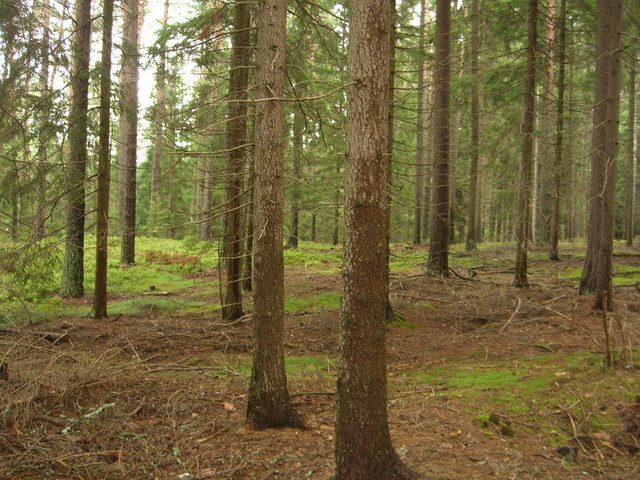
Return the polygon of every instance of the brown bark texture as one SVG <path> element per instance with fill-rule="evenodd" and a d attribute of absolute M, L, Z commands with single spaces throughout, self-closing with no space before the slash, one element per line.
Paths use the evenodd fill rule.
<path fill-rule="evenodd" d="M 436 25 L 434 79 L 435 96 L 434 113 L 434 160 L 431 232 L 429 246 L 429 256 L 427 269 L 432 274 L 444 277 L 449 277 L 448 255 L 449 235 L 449 198 L 450 178 L 449 174 L 450 150 L 450 82 L 451 48 L 451 31 L 450 0 L 436 0 Z"/>
<path fill-rule="evenodd" d="M 552 214 L 550 224 L 550 249 L 549 256 L 551 260 L 560 261 L 558 246 L 560 235 L 560 210 L 561 200 L 563 193 L 563 159 L 564 125 L 565 82 L 566 72 L 565 60 L 566 42 L 566 0 L 561 0 L 560 3 L 557 21 L 558 38 L 557 39 L 556 58 L 558 70 L 556 112 L 555 151 L 553 169 L 553 187 L 554 185 Z"/>
<path fill-rule="evenodd" d="M 118 159 L 119 171 L 119 202 L 118 209 L 121 244 L 120 262 L 125 265 L 131 265 L 135 263 L 136 198 L 137 152 L 138 97 L 139 63 L 139 0 L 126 0 L 124 8 L 122 47 L 121 94 L 121 113 L 119 129 Z"/>
<path fill-rule="evenodd" d="M 247 94 L 250 56 L 250 18 L 249 5 L 243 2 L 235 4 L 235 13 L 232 54 L 230 75 L 229 110 L 227 126 L 228 146 L 229 154 L 227 159 L 226 178 L 226 198 L 227 202 L 226 219 L 226 289 L 222 314 L 224 319 L 233 320 L 243 316 L 242 291 L 243 237 L 243 206 L 244 174 L 246 159 L 247 109 Z"/>
<path fill-rule="evenodd" d="M 619 111 L 620 80 L 621 12 L 621 0 L 599 0 L 597 8 L 595 92 L 592 135 L 591 180 L 589 206 L 589 220 L 587 238 L 587 249 L 579 289 L 580 294 L 594 292 L 594 308 L 603 307 L 603 292 L 606 296 L 608 310 L 613 309 L 612 268 L 613 236 L 615 212 L 615 188 Z"/>
<path fill-rule="evenodd" d="M 350 5 L 350 37 L 348 55 L 349 88 L 348 92 L 344 262 L 342 300 L 340 324 L 340 363 L 338 373 L 336 436 L 336 480 L 387 479 L 417 478 L 400 461 L 393 449 L 388 428 L 387 409 L 385 342 L 386 273 L 388 258 L 387 232 L 388 212 L 388 163 L 387 153 L 389 105 L 388 101 L 390 44 L 389 0 L 355 0 Z"/>
<path fill-rule="evenodd" d="M 479 51 L 480 47 L 479 24 L 479 0 L 471 0 L 471 59 L 470 71 L 472 79 L 471 88 L 471 153 L 469 177 L 469 196 L 467 226 L 467 233 L 465 245 L 465 250 L 473 250 L 477 248 L 478 235 L 476 229 L 478 205 L 478 183 L 480 147 L 480 88 Z"/>
<path fill-rule="evenodd" d="M 533 187 L 533 159 L 535 111 L 536 46 L 538 5 L 537 0 L 529 0 L 528 7 L 528 32 L 527 55 L 527 68 L 524 99 L 524 112 L 522 124 L 523 143 L 518 194 L 518 208 L 516 230 L 516 256 L 514 286 L 520 288 L 529 286 L 528 277 L 528 244 L 531 227 L 531 218 Z"/>
<path fill-rule="evenodd" d="M 60 296 L 75 298 L 83 296 L 84 292 L 84 239 L 85 217 L 85 188 L 87 156 L 87 131 L 89 72 L 91 25 L 91 0 L 76 0 L 73 17 L 72 50 L 73 55 L 71 77 L 71 103 L 69 117 L 69 158 L 67 164 L 67 180 L 69 192 L 66 241 L 60 292 Z"/>
<path fill-rule="evenodd" d="M 254 344 L 252 373 L 249 388 L 247 411 L 247 421 L 256 428 L 282 427 L 303 427 L 304 423 L 301 416 L 293 409 L 288 392 L 284 358 L 284 271 L 283 248 L 283 190 L 284 116 L 283 102 L 285 71 L 285 49 L 287 0 L 262 0 L 259 5 L 257 44 L 257 94 L 254 169 L 254 228 L 259 234 L 254 239 L 253 291 L 254 295 L 253 333 Z"/>
<path fill-rule="evenodd" d="M 98 160 L 96 223 L 96 259 L 94 300 L 93 304 L 94 318 L 98 319 L 107 317 L 107 281 L 108 239 L 109 198 L 110 178 L 110 124 L 111 102 L 111 73 L 112 63 L 111 59 L 112 47 L 113 13 L 114 7 L 113 0 L 103 0 L 103 30 L 100 84 L 99 144 Z"/>

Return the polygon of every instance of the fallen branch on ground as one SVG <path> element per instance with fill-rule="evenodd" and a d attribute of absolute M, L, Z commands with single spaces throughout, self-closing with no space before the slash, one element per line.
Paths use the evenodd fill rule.
<path fill-rule="evenodd" d="M 26 335 L 37 336 L 43 338 L 48 341 L 53 343 L 60 342 L 69 342 L 69 337 L 67 333 L 60 333 L 37 331 L 10 328 L 8 327 L 0 327 L 0 334 L 17 335 Z"/>

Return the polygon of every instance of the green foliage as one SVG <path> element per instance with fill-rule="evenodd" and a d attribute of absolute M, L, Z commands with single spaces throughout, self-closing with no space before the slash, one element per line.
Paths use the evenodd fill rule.
<path fill-rule="evenodd" d="M 33 242 L 25 244 L 6 240 L 0 247 L 3 253 L 0 260 L 0 282 L 3 286 L 0 290 L 0 301 L 4 302 L 18 299 L 27 302 L 39 299 L 57 289 L 59 282 L 59 274 L 62 257 L 61 244 L 54 239 L 48 239 L 37 242 Z"/>
<path fill-rule="evenodd" d="M 307 297 L 285 296 L 285 311 L 291 312 L 315 310 L 334 309 L 340 309 L 340 299 L 341 295 L 339 291 L 333 291 L 329 292 L 324 292 Z"/>
<path fill-rule="evenodd" d="M 630 402 L 637 393 L 637 382 L 632 373 L 624 371 L 601 370 L 601 355 L 587 352 L 579 352 L 569 354 L 554 354 L 539 356 L 522 356 L 511 360 L 460 366 L 455 364 L 422 369 L 401 375 L 404 381 L 430 385 L 434 390 L 433 396 L 442 396 L 458 398 L 468 406 L 467 411 L 470 417 L 486 425 L 491 415 L 514 417 L 525 414 L 529 418 L 536 417 L 535 424 L 543 425 L 549 442 L 557 443 L 573 432 L 563 432 L 555 420 L 545 413 L 559 409 L 576 409 L 576 416 L 588 411 L 581 426 L 582 433 L 589 434 L 602 431 L 614 433 L 620 422 L 616 409 L 600 407 L 612 402 Z M 487 427 L 486 431 L 493 435 L 496 430 Z M 521 424 L 517 428 L 527 428 Z"/>
<path fill-rule="evenodd" d="M 218 304 L 197 300 L 189 300 L 167 297 L 155 297 L 151 296 L 142 298 L 134 298 L 123 300 L 114 301 L 109 304 L 109 310 L 110 314 L 142 314 L 156 310 L 173 311 L 179 311 L 182 313 L 201 313 L 217 311 L 222 307 Z"/>
<path fill-rule="evenodd" d="M 342 248 L 321 244 L 309 242 L 300 242 L 298 249 L 286 249 L 284 255 L 285 267 L 294 266 L 302 266 L 326 273 L 331 273 L 337 271 L 342 261 Z"/>

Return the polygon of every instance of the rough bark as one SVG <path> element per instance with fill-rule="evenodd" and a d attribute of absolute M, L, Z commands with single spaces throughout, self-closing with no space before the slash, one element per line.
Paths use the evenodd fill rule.
<path fill-rule="evenodd" d="M 418 478 L 401 463 L 391 444 L 387 416 L 385 337 L 386 272 L 388 260 L 387 230 L 388 214 L 388 160 L 387 156 L 388 126 L 388 104 L 390 41 L 389 0 L 353 0 L 350 5 L 350 36 L 348 58 L 347 168 L 346 173 L 345 228 L 343 284 L 340 326 L 340 364 L 338 372 L 338 387 L 336 433 L 336 480 L 389 479 Z"/>
<path fill-rule="evenodd" d="M 535 112 L 536 49 L 538 0 L 529 0 L 528 7 L 527 70 L 524 97 L 524 112 L 521 130 L 523 135 L 523 141 L 518 194 L 518 208 L 516 230 L 516 252 L 515 275 L 513 285 L 518 288 L 529 286 L 528 279 L 528 245 L 531 226 L 531 208 L 533 189 L 533 160 Z"/>
<path fill-rule="evenodd" d="M 226 188 L 227 209 L 225 214 L 226 220 L 226 291 L 222 313 L 225 320 L 233 320 L 243 316 L 242 293 L 243 233 L 243 206 L 244 174 L 246 151 L 248 70 L 250 57 L 250 19 L 249 6 L 243 1 L 235 4 L 235 14 L 230 78 L 229 109 L 227 128 L 229 154 L 227 159 Z"/>
<path fill-rule="evenodd" d="M 257 96 L 255 141 L 254 212 L 255 229 L 261 233 L 254 240 L 254 268 L 253 361 L 247 406 L 247 421 L 256 428 L 288 427 L 302 427 L 305 423 L 292 406 L 288 392 L 284 358 L 284 271 L 283 248 L 283 158 L 284 114 L 282 98 L 284 93 L 287 0 L 262 0 L 259 5 L 257 43 Z"/>
<path fill-rule="evenodd" d="M 121 94 L 118 152 L 119 178 L 118 209 L 121 244 L 120 262 L 124 265 L 131 265 L 135 263 L 136 203 L 137 146 L 138 120 L 138 90 L 139 68 L 139 0 L 127 0 L 124 5 L 124 11 L 122 45 Z"/>
<path fill-rule="evenodd" d="M 94 302 L 93 301 L 94 319 L 107 318 L 107 278 L 109 197 L 110 179 L 110 135 L 111 85 L 113 12 L 114 8 L 113 0 L 103 0 L 103 30 L 100 81 L 99 147 L 98 156 L 96 223 L 96 256 Z"/>
<path fill-rule="evenodd" d="M 76 0 L 73 16 L 72 50 L 71 93 L 71 101 L 69 117 L 69 157 L 67 163 L 67 180 L 69 195 L 67 215 L 67 228 L 65 250 L 60 291 L 61 297 L 78 298 L 84 295 L 84 239 L 85 217 L 85 184 L 87 157 L 87 120 L 91 31 L 91 0 Z"/>
<path fill-rule="evenodd" d="M 448 257 L 449 233 L 449 203 L 450 123 L 450 91 L 451 35 L 450 0 L 437 0 L 436 5 L 435 61 L 434 72 L 435 103 L 434 108 L 434 162 L 431 231 L 429 246 L 428 270 L 431 274 L 445 277 L 449 276 Z"/>
<path fill-rule="evenodd" d="M 585 261 L 579 288 L 580 293 L 594 292 L 594 308 L 603 307 L 603 293 L 607 295 L 607 310 L 613 309 L 612 268 L 613 233 L 615 211 L 615 185 L 619 111 L 620 79 L 620 68 L 619 61 L 621 41 L 621 0 L 599 0 L 597 11 L 595 95 L 591 152 L 591 180 L 589 204 L 589 221 Z"/>

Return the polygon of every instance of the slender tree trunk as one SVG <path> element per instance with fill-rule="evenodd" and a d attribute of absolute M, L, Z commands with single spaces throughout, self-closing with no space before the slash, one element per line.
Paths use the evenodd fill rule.
<path fill-rule="evenodd" d="M 243 263 L 243 271 L 242 282 L 244 291 L 249 292 L 253 290 L 253 269 L 254 247 L 254 220 L 255 192 L 254 155 L 249 154 L 247 159 L 249 164 L 249 171 L 247 177 L 248 188 L 247 189 L 247 196 L 248 200 L 245 212 L 246 224 L 246 237 L 245 260 Z"/>
<path fill-rule="evenodd" d="M 99 147 L 98 158 L 97 195 L 96 218 L 96 261 L 94 301 L 93 306 L 95 319 L 107 318 L 107 278 L 109 197 L 110 179 L 110 124 L 111 102 L 111 71 L 112 63 L 111 59 L 112 47 L 113 13 L 114 7 L 113 0 L 103 0 L 103 30 L 100 87 Z"/>
<path fill-rule="evenodd" d="M 230 80 L 228 130 L 228 141 L 229 155 L 227 161 L 227 180 L 226 196 L 227 200 L 226 225 L 226 264 L 227 268 L 226 291 L 222 315 L 225 320 L 233 320 L 243 316 L 242 293 L 243 234 L 242 207 L 246 150 L 247 114 L 247 104 L 248 72 L 250 56 L 250 19 L 249 6 L 243 2 L 237 2 L 235 6 L 235 15 Z"/>
<path fill-rule="evenodd" d="M 284 114 L 283 103 L 280 99 L 284 95 L 287 0 L 261 0 L 259 6 L 257 38 L 257 77 L 258 97 L 255 139 L 255 199 L 254 218 L 256 229 L 261 233 L 254 241 L 254 297 L 253 336 L 254 340 L 253 365 L 247 404 L 247 421 L 256 428 L 288 427 L 302 427 L 305 423 L 292 406 L 288 392 L 284 358 L 284 272 L 283 249 L 283 156 Z"/>
<path fill-rule="evenodd" d="M 388 263 L 387 224 L 388 220 L 388 102 L 379 100 L 388 98 L 390 45 L 389 0 L 355 0 L 350 3 L 350 37 L 348 55 L 348 83 L 347 154 L 343 288 L 340 327 L 340 363 L 339 367 L 336 430 L 336 480 L 401 479 L 419 478 L 404 466 L 392 447 L 388 426 L 385 339 L 386 274 Z"/>
<path fill-rule="evenodd" d="M 579 289 L 580 293 L 594 292 L 594 308 L 601 308 L 603 304 L 603 293 L 607 295 L 607 309 L 613 309 L 612 270 L 613 232 L 615 212 L 615 185 L 619 111 L 620 79 L 620 69 L 619 62 L 621 39 L 621 0 L 600 0 L 598 3 L 596 43 L 595 101 L 592 136 L 591 183 L 589 203 L 589 221 L 586 256 Z"/>
<path fill-rule="evenodd" d="M 91 0 L 76 0 L 73 17 L 72 50 L 73 56 L 71 78 L 71 104 L 69 118 L 69 158 L 67 168 L 67 179 L 69 195 L 67 218 L 67 235 L 60 291 L 61 297 L 78 298 L 84 295 L 84 239 L 85 217 L 85 188 L 87 156 L 87 127 L 90 47 L 91 41 Z"/>
<path fill-rule="evenodd" d="M 119 174 L 119 219 L 121 243 L 120 263 L 124 265 L 133 265 L 135 261 L 136 203 L 137 145 L 138 100 L 139 58 L 139 0 L 127 0 L 124 5 L 122 49 L 121 92 L 118 156 Z"/>
<path fill-rule="evenodd" d="M 301 194 L 300 184 L 301 178 L 301 162 L 304 145 L 303 139 L 305 127 L 304 113 L 299 104 L 293 111 L 293 132 L 291 156 L 292 160 L 292 165 L 293 183 L 291 205 L 291 222 L 289 234 L 287 242 L 287 248 L 297 248 L 299 243 L 299 218 Z M 297 83 L 294 87 L 296 98 L 300 98 L 304 96 L 305 89 L 302 83 Z"/>
<path fill-rule="evenodd" d="M 50 134 L 48 130 L 51 100 L 51 92 L 49 86 L 49 71 L 51 8 L 49 0 L 44 0 L 42 6 L 42 20 L 43 24 L 42 31 L 40 82 L 41 95 L 42 101 L 40 117 L 40 141 L 38 155 L 38 160 L 36 184 L 36 208 L 34 220 L 34 238 L 36 241 L 41 240 L 45 237 L 46 232 L 45 225 L 46 219 L 48 146 Z"/>
<path fill-rule="evenodd" d="M 149 224 L 151 228 L 158 228 L 160 223 L 160 213 L 163 203 L 161 193 L 162 165 L 162 161 L 165 149 L 164 134 L 165 136 L 164 128 L 166 121 L 166 95 L 167 69 L 166 46 L 164 42 L 160 46 L 161 50 L 159 55 L 158 64 L 156 75 L 156 102 L 154 107 L 153 116 L 155 125 L 154 140 L 154 145 L 151 168 L 150 189 Z M 162 23 L 164 28 L 168 22 L 170 4 L 169 0 L 165 0 Z"/>
<path fill-rule="evenodd" d="M 480 81 L 479 58 L 480 43 L 479 28 L 479 0 L 471 0 L 471 63 L 470 68 L 472 80 L 471 87 L 471 153 L 469 183 L 469 197 L 467 225 L 467 234 L 465 246 L 466 250 L 475 250 L 477 247 L 478 233 L 476 229 L 476 221 L 478 214 L 478 184 L 480 145 Z"/>
<path fill-rule="evenodd" d="M 396 0 L 389 0 L 389 10 L 390 32 L 389 40 L 390 44 L 389 49 L 390 53 L 389 60 L 389 73 L 388 96 L 389 105 L 388 114 L 387 153 L 387 158 L 389 165 L 387 172 L 388 191 L 390 192 L 392 187 L 393 169 L 393 159 L 394 141 L 395 135 L 394 131 L 395 99 L 395 79 L 396 57 L 395 53 L 396 47 Z M 396 316 L 391 304 L 389 292 L 390 266 L 387 263 L 386 278 L 387 287 L 385 294 L 386 298 L 385 315 L 386 322 L 392 322 L 396 320 Z M 387 228 L 387 248 L 390 249 L 391 227 L 391 195 L 389 192 L 387 213 L 388 217 L 386 222 Z"/>
<path fill-rule="evenodd" d="M 544 83 L 541 94 L 542 99 L 540 113 L 538 117 L 540 136 L 536 136 L 534 140 L 537 147 L 534 156 L 535 168 L 535 177 L 534 184 L 537 194 L 536 212 L 532 216 L 533 222 L 532 226 L 536 232 L 530 236 L 538 243 L 550 245 L 550 225 L 552 218 L 554 187 L 554 128 L 554 102 L 555 70 L 554 53 L 556 30 L 556 0 L 547 0 L 543 23 L 545 27 L 544 38 L 544 47 L 539 49 L 544 59 Z"/>
<path fill-rule="evenodd" d="M 340 207 L 341 201 L 340 192 L 340 188 L 336 188 L 334 195 L 333 223 L 332 240 L 332 245 L 339 245 L 340 221 Z M 336 160 L 336 175 L 338 179 L 341 173 L 341 165 L 339 160 Z"/>
<path fill-rule="evenodd" d="M 434 86 L 434 67 L 432 63 L 428 77 L 428 84 L 431 85 L 429 89 L 427 110 L 426 114 L 427 118 L 425 125 L 425 156 L 426 160 L 425 169 L 425 179 L 423 200 L 424 206 L 422 213 L 422 238 L 426 239 L 431 236 L 432 199 L 434 164 L 434 124 L 435 89 Z"/>
<path fill-rule="evenodd" d="M 635 50 L 630 51 L 629 76 L 628 99 L 628 115 L 627 119 L 628 141 L 626 160 L 625 191 L 625 226 L 624 233 L 627 246 L 633 245 L 634 231 L 634 207 L 636 179 L 635 170 L 635 127 L 636 105 L 635 99 L 636 95 L 636 70 L 637 60 Z"/>
<path fill-rule="evenodd" d="M 420 50 L 422 57 L 419 64 L 417 118 L 417 143 L 415 196 L 413 242 L 415 245 L 422 244 L 422 227 L 423 209 L 425 209 L 425 188 L 426 180 L 425 176 L 426 162 L 426 131 L 428 94 L 427 79 L 427 67 L 425 45 L 427 15 L 426 0 L 420 0 L 420 14 L 421 18 L 420 29 Z"/>
<path fill-rule="evenodd" d="M 533 166 L 534 160 L 533 156 L 535 115 L 535 92 L 537 21 L 538 5 L 536 0 L 529 0 L 528 7 L 527 71 L 524 98 L 524 114 L 521 128 L 523 135 L 523 145 L 520 169 L 520 183 L 518 191 L 519 196 L 516 231 L 516 257 L 514 286 L 520 288 L 529 286 L 528 279 L 528 245 L 531 226 L 531 208 L 533 185 Z"/>
<path fill-rule="evenodd" d="M 558 261 L 560 260 L 558 249 L 560 225 L 560 211 L 561 199 L 563 191 L 562 185 L 563 169 L 563 147 L 564 123 L 565 71 L 566 19 L 566 0 L 560 0 L 560 8 L 558 18 L 558 27 L 557 59 L 558 69 L 556 122 L 555 143 L 555 153 L 553 169 L 553 195 L 552 199 L 553 203 L 550 225 L 550 251 L 549 256 L 551 260 Z"/>
<path fill-rule="evenodd" d="M 435 100 L 434 111 L 434 147 L 435 159 L 433 179 L 434 183 L 432 204 L 433 210 L 429 248 L 429 257 L 427 269 L 432 274 L 445 277 L 449 277 L 448 256 L 449 234 L 449 179 L 450 143 L 450 88 L 451 38 L 450 0 L 436 0 L 436 24 L 435 45 L 436 55 L 434 71 Z"/>

